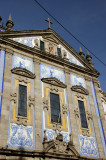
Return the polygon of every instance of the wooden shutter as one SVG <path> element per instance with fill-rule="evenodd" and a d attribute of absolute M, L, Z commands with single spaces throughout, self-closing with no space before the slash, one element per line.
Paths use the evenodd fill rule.
<path fill-rule="evenodd" d="M 61 119 L 60 110 L 60 104 L 59 95 L 58 94 L 50 93 L 50 98 L 51 112 L 51 122 L 61 123 Z"/>
<path fill-rule="evenodd" d="M 27 86 L 21 85 L 19 85 L 19 90 L 18 103 L 18 115 L 21 116 L 27 117 Z"/>
<path fill-rule="evenodd" d="M 80 113 L 81 123 L 82 128 L 88 128 L 88 126 L 85 112 L 84 102 L 79 100 L 78 101 L 79 109 Z"/>
<path fill-rule="evenodd" d="M 57 52 L 59 57 L 62 57 L 61 50 L 60 48 L 57 48 Z"/>

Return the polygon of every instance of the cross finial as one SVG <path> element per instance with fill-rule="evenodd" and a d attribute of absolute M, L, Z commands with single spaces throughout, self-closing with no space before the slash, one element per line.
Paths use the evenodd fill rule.
<path fill-rule="evenodd" d="M 50 24 L 53 24 L 53 22 L 51 22 L 49 18 L 46 20 L 44 20 L 48 22 L 48 29 L 52 28 L 50 26 Z"/>

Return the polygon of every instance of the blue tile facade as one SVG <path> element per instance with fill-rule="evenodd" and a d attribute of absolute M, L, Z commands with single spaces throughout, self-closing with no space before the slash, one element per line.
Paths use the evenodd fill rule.
<path fill-rule="evenodd" d="M 31 149 L 35 149 L 35 110 L 33 107 L 33 115 L 30 116 L 33 116 L 33 125 L 30 126 L 18 125 L 15 123 L 11 123 L 11 114 L 12 110 L 11 109 L 11 104 L 10 106 L 9 113 L 9 117 L 8 132 L 8 136 L 7 143 L 8 147 L 12 148 L 29 149 L 29 150 Z M 18 67 L 22 68 L 26 68 L 28 70 L 32 72 L 34 72 L 34 65 L 32 60 L 16 55 L 13 55 L 12 64 L 12 68 Z M 13 76 L 11 76 L 11 90 L 13 85 L 12 83 L 12 80 Z M 31 88 L 34 88 L 34 84 L 33 82 L 33 87 Z M 34 97 L 34 93 L 33 91 L 33 95 Z"/>
<path fill-rule="evenodd" d="M 99 109 L 97 99 L 94 86 L 93 82 L 92 81 L 90 82 L 91 86 L 92 92 L 94 104 L 97 117 L 99 117 L 97 120 L 99 128 L 99 130 L 100 134 L 103 147 L 105 158 L 106 156 L 106 142 L 103 129 L 102 122 L 101 122 Z"/>
<path fill-rule="evenodd" d="M 88 137 L 80 135 L 79 136 L 79 142 L 80 154 L 83 156 L 94 157 L 99 158 L 98 149 L 97 148 L 96 139 L 93 137 Z"/>
<path fill-rule="evenodd" d="M 13 40 L 19 43 L 21 43 L 30 47 L 34 47 L 35 43 L 34 45 L 34 40 L 37 39 L 42 38 L 39 36 L 37 37 L 27 37 L 21 38 L 23 37 L 19 38 L 13 38 Z"/>
<path fill-rule="evenodd" d="M 4 77 L 5 63 L 5 51 L 4 50 L 0 50 L 0 93 L 3 93 L 3 85 Z"/>
<path fill-rule="evenodd" d="M 21 67 L 19 68 L 24 68 L 32 72 L 33 74 L 34 72 L 34 66 L 33 61 L 27 58 L 14 54 L 13 57 L 13 61 L 12 68 Z"/>
<path fill-rule="evenodd" d="M 5 51 L 4 50 L 0 50 L 0 91 L 1 95 L 3 92 L 3 88 L 4 78 L 5 64 Z M 0 96 L 0 117 L 1 119 L 1 115 L 2 103 L 2 96 Z"/>
<path fill-rule="evenodd" d="M 85 89 L 86 87 L 85 79 L 82 77 L 78 76 L 74 74 L 70 74 L 71 87 L 72 86 L 76 85 L 83 86 Z"/>
<path fill-rule="evenodd" d="M 65 83 L 65 78 L 64 71 L 58 69 L 51 66 L 45 65 L 46 64 L 41 64 L 41 78 L 55 77 L 56 78 L 62 82 Z"/>

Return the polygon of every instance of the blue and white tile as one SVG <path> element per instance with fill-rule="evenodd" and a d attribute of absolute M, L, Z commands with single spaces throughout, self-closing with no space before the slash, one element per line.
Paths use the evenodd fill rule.
<path fill-rule="evenodd" d="M 78 76 L 74 74 L 70 74 L 71 87 L 72 86 L 76 85 L 83 86 L 85 89 L 86 87 L 85 79 L 82 77 Z"/>
<path fill-rule="evenodd" d="M 0 50 L 0 93 L 4 92 L 3 91 L 3 85 L 4 77 L 5 63 L 5 51 L 4 50 Z"/>
<path fill-rule="evenodd" d="M 80 135 L 79 136 L 79 143 L 80 153 L 82 156 L 95 157 L 99 158 L 98 147 L 97 149 L 96 139 L 93 137 L 88 137 Z"/>
<path fill-rule="evenodd" d="M 41 78 L 45 78 L 54 77 L 61 81 L 61 82 L 65 83 L 65 78 L 64 71 L 58 69 L 44 64 L 41 64 Z"/>
<path fill-rule="evenodd" d="M 34 40 L 39 39 L 41 39 L 41 36 L 36 36 L 38 37 L 25 37 L 21 38 L 23 37 L 19 38 L 13 38 L 14 41 L 21 43 L 30 47 L 34 47 L 35 43 L 34 45 Z"/>
<path fill-rule="evenodd" d="M 32 72 L 34 72 L 34 66 L 33 61 L 27 58 L 21 56 L 15 55 L 13 55 L 13 61 L 12 68 L 21 67 L 19 68 L 24 68 Z"/>
<path fill-rule="evenodd" d="M 34 148 L 34 144 L 33 139 L 34 139 L 33 134 L 33 128 L 32 126 L 28 126 L 18 125 L 14 123 L 10 123 L 10 129 L 8 143 L 8 147 L 15 148 L 24 148 L 29 149 L 27 148 L 31 149 L 31 148 L 33 149 Z"/>

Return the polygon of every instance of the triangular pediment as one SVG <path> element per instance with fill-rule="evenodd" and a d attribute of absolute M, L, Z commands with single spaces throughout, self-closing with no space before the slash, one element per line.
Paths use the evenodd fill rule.
<path fill-rule="evenodd" d="M 66 85 L 62 82 L 54 77 L 49 77 L 51 78 L 42 78 L 41 81 L 45 83 L 49 84 L 63 88 L 66 88 Z"/>
<path fill-rule="evenodd" d="M 73 91 L 78 92 L 82 94 L 88 95 L 89 94 L 88 90 L 81 86 L 75 85 L 76 86 L 72 86 L 71 89 Z"/>
<path fill-rule="evenodd" d="M 12 73 L 26 77 L 33 79 L 35 78 L 35 74 L 34 74 L 28 70 L 24 68 L 13 68 L 11 71 Z"/>
<path fill-rule="evenodd" d="M 69 66 L 69 65 L 77 70 L 80 70 L 82 73 L 82 71 L 91 75 L 99 75 L 99 72 L 95 70 L 92 66 L 92 62 L 91 64 L 86 60 L 78 53 L 66 42 L 54 31 L 51 29 L 47 29 L 49 30 L 41 30 L 23 31 L 15 31 L 0 33 L 1 37 L 3 43 L 8 43 L 10 46 L 10 43 L 18 48 L 22 49 L 27 50 L 27 49 L 33 52 L 36 52 L 36 55 L 40 53 L 43 57 L 46 56 L 46 58 L 48 53 L 48 58 L 54 58 L 54 60 L 61 62 L 65 61 L 66 62 L 65 64 Z M 40 40 L 46 42 L 48 42 L 44 45 L 45 47 L 44 54 L 42 51 L 40 48 Z M 62 55 L 61 59 L 56 58 L 58 57 L 57 48 L 60 48 L 62 53 Z M 51 46 L 52 42 L 54 48 L 52 53 L 51 51 L 51 56 L 49 50 Z M 39 51 L 41 50 L 41 52 L 37 52 L 39 49 Z M 19 46 L 18 42 L 19 43 L 21 44 Z M 49 48 L 49 44 L 51 45 L 50 47 Z M 16 43 L 17 41 L 18 43 Z M 26 47 L 27 46 L 29 47 Z"/>

